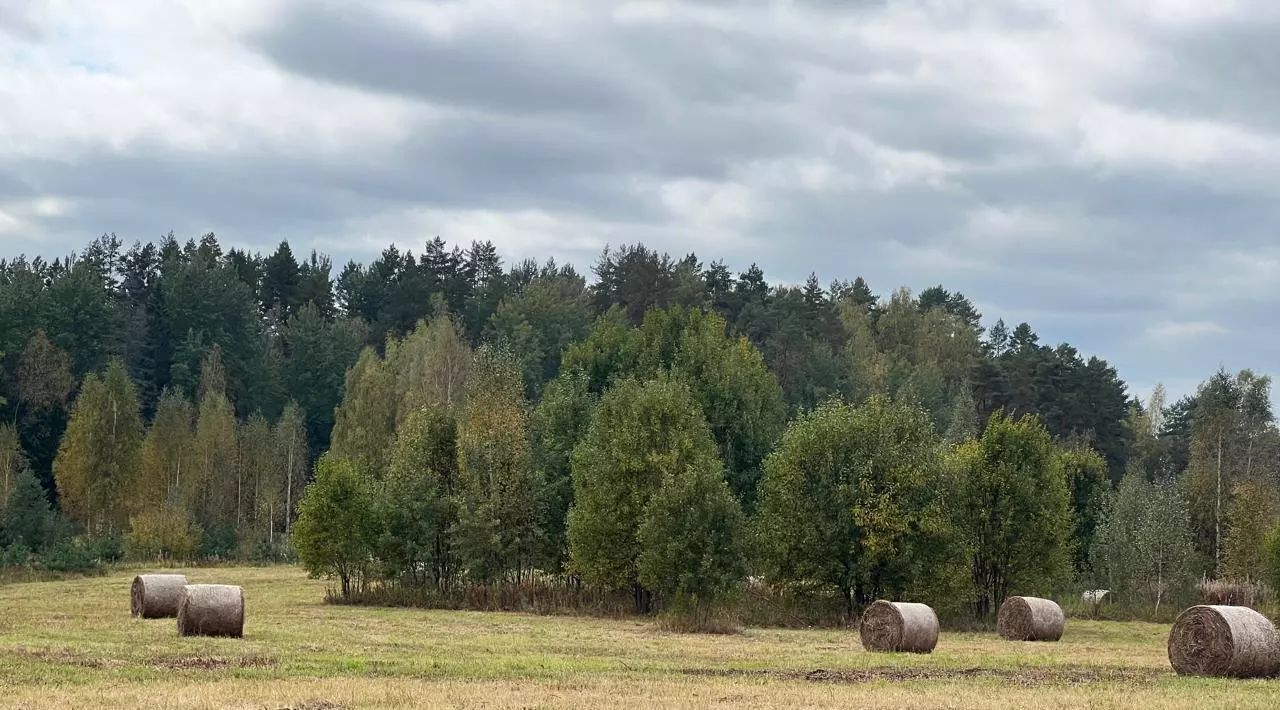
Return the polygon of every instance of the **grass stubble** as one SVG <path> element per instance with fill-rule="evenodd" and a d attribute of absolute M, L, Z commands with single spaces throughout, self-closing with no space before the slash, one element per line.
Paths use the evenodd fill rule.
<path fill-rule="evenodd" d="M 117 570 L 104 577 L 0 585 L 0 707 L 241 708 L 335 709 L 418 707 L 539 708 L 694 708 L 698 707 L 815 708 L 1272 708 L 1280 706 L 1280 680 L 1230 680 L 1175 677 L 1166 655 L 1167 625 L 1070 619 L 1062 642 L 1051 644 L 1005 642 L 993 633 L 943 633 L 933 655 L 867 653 L 860 646 L 856 630 L 749 629 L 732 635 L 678 634 L 647 620 L 339 606 L 323 604 L 324 583 L 308 579 L 298 568 L 281 566 L 187 569 L 192 583 L 232 583 L 245 587 L 247 614 L 244 639 L 179 638 L 173 619 L 143 620 L 129 617 L 131 570 Z"/>

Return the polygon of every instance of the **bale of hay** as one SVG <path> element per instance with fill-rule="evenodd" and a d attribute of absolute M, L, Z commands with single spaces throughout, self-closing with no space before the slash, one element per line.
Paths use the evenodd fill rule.
<path fill-rule="evenodd" d="M 242 637 L 244 621 L 244 595 L 241 587 L 230 585 L 217 585 L 198 584 L 185 586 L 178 611 L 177 622 L 179 633 L 183 636 L 219 636 Z"/>
<path fill-rule="evenodd" d="M 1083 603 L 1093 605 L 1097 605 L 1102 603 L 1111 601 L 1111 594 L 1110 590 L 1100 589 L 1095 590 L 1087 590 L 1083 592 L 1081 598 Z"/>
<path fill-rule="evenodd" d="M 1219 605 L 1197 605 L 1182 612 L 1173 624 L 1168 641 L 1168 652 L 1171 665 L 1178 675 L 1249 678 L 1273 676 L 1280 672 L 1280 635 L 1270 620 L 1262 614 L 1248 607 Z"/>
<path fill-rule="evenodd" d="M 876 652 L 896 652 L 929 653 L 935 648 L 939 634 L 939 623 L 935 612 L 927 605 L 918 603 L 891 602 L 880 599 L 868 607 L 862 617 L 859 630 L 862 645 L 866 650 Z"/>
<path fill-rule="evenodd" d="M 998 613 L 997 628 L 999 635 L 1006 639 L 1020 641 L 1058 641 L 1064 632 L 1065 624 L 1065 616 L 1060 606 L 1052 600 L 1032 597 L 1013 596 L 1008 598 L 1002 605 Z"/>
<path fill-rule="evenodd" d="M 131 588 L 131 616 L 146 618 L 171 618 L 177 616 L 184 587 L 188 584 L 187 577 L 179 574 L 145 574 L 136 576 L 133 580 Z"/>

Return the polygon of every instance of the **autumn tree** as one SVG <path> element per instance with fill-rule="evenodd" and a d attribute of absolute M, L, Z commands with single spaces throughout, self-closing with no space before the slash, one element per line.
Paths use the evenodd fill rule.
<path fill-rule="evenodd" d="M 134 514 L 172 504 L 188 511 L 195 502 L 197 475 L 194 453 L 193 409 L 182 393 L 167 389 L 161 396 L 153 419 L 145 435 L 140 451 L 139 474 L 129 496 L 129 508 Z"/>
<path fill-rule="evenodd" d="M 1212 560 L 1215 571 L 1221 571 L 1224 564 L 1227 517 L 1232 506 L 1236 485 L 1257 476 L 1267 451 L 1276 451 L 1276 434 L 1270 405 L 1270 379 L 1245 370 L 1233 375 L 1221 370 L 1197 389 L 1191 421 L 1187 482 L 1200 550 Z"/>
<path fill-rule="evenodd" d="M 19 405 L 36 412 L 64 407 L 74 385 L 71 360 L 68 354 L 54 345 L 41 328 L 31 337 L 23 351 L 18 372 L 19 386 Z"/>
<path fill-rule="evenodd" d="M 533 466 L 528 431 L 528 410 L 523 396 L 524 388 L 519 369 L 509 353 L 485 347 L 477 350 L 468 383 L 465 402 L 459 418 L 457 442 L 458 468 L 456 489 L 458 517 L 455 544 L 461 563 L 476 580 L 523 579 L 532 569 L 541 545 L 541 482 Z"/>
<path fill-rule="evenodd" d="M 193 448 L 194 452 L 195 518 L 204 530 L 210 552 L 227 553 L 234 547 L 234 528 L 238 513 L 242 512 L 240 499 L 243 487 L 242 471 L 238 461 L 237 426 L 234 410 L 226 394 L 225 375 L 221 365 L 220 350 L 216 345 L 206 357 L 201 368 L 200 399 L 197 409 Z"/>
<path fill-rule="evenodd" d="M 54 471 L 63 511 L 73 520 L 91 531 L 123 529 L 127 519 L 126 492 L 132 489 L 138 468 L 138 456 L 143 434 L 136 389 L 120 360 L 114 358 L 101 376 L 92 373 L 86 377 L 73 407 L 67 428 L 54 463 Z"/>
<path fill-rule="evenodd" d="M 410 413 L 424 407 L 456 407 L 460 405 L 466 391 L 467 374 L 472 360 L 472 353 L 457 325 L 446 313 L 432 319 L 430 323 L 421 323 L 402 340 L 388 342 L 386 364 L 394 378 L 397 401 L 395 421 L 401 424 Z"/>
<path fill-rule="evenodd" d="M 345 458 L 368 476 L 381 477 L 385 469 L 387 453 L 394 437 L 397 404 L 394 375 L 372 348 L 366 348 L 346 375 L 343 399 L 336 412 L 330 452 L 337 457 Z"/>
<path fill-rule="evenodd" d="M 1223 572 L 1228 578 L 1244 580 L 1262 580 L 1267 578 L 1267 564 L 1264 550 L 1266 536 L 1280 520 L 1280 498 L 1273 483 L 1260 477 L 1237 484 L 1233 493 L 1231 506 L 1226 516 L 1226 539 L 1224 543 Z"/>
<path fill-rule="evenodd" d="M 290 530 L 297 503 L 305 487 L 308 467 L 308 442 L 304 414 L 295 403 L 291 402 L 286 405 L 273 430 L 277 460 L 282 478 L 283 489 L 275 496 L 268 499 L 265 513 L 270 521 L 270 530 L 278 529 L 277 521 L 282 522 L 286 535 Z M 283 498 L 278 516 L 274 505 L 279 497 Z"/>

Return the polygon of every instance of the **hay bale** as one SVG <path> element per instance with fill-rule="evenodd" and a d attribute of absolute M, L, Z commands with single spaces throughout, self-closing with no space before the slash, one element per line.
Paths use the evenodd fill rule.
<path fill-rule="evenodd" d="M 131 587 L 131 616 L 149 619 L 156 618 L 171 618 L 176 616 L 184 588 L 188 583 L 187 577 L 179 574 L 145 574 L 134 577 Z"/>
<path fill-rule="evenodd" d="M 936 614 L 928 605 L 917 603 L 891 602 L 881 599 L 868 607 L 862 617 L 860 625 L 860 640 L 866 650 L 876 652 L 896 652 L 929 653 L 936 647 L 939 634 L 939 624 Z"/>
<path fill-rule="evenodd" d="M 177 621 L 179 633 L 183 636 L 219 636 L 242 637 L 244 620 L 244 593 L 240 586 L 196 584 L 186 586 L 179 606 Z"/>
<path fill-rule="evenodd" d="M 1060 606 L 1052 600 L 1033 597 L 1012 596 L 1008 598 L 1002 605 L 998 613 L 997 628 L 999 635 L 1006 639 L 1020 641 L 1058 641 L 1064 632 L 1065 624 L 1065 616 Z"/>
<path fill-rule="evenodd" d="M 1267 617 L 1249 607 L 1218 605 L 1197 605 L 1182 612 L 1173 624 L 1168 641 L 1168 652 L 1171 665 L 1178 675 L 1249 678 L 1273 676 L 1280 672 L 1280 638 L 1275 627 Z"/>
<path fill-rule="evenodd" d="M 1087 590 L 1083 592 L 1081 598 L 1083 603 L 1096 606 L 1102 603 L 1111 601 L 1111 590 L 1101 589 L 1096 590 Z"/>

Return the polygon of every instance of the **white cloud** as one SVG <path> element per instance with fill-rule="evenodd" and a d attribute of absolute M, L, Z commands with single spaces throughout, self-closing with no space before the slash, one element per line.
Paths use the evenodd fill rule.
<path fill-rule="evenodd" d="M 1149 337 L 1159 340 L 1178 340 L 1224 334 L 1228 330 L 1219 324 L 1211 321 L 1189 321 L 1183 322 L 1165 321 L 1148 327 L 1145 332 Z"/>
<path fill-rule="evenodd" d="M 1067 340 L 1110 358 L 1137 381 L 1192 380 L 1215 368 L 1226 345 L 1262 365 L 1280 355 L 1280 337 L 1268 334 L 1280 264 L 1273 227 L 1280 220 L 1280 93 L 1275 90 L 1274 36 L 1280 33 L 1280 6 L 1265 0 L 1081 0 L 945 0 L 838 3 L 796 0 L 749 3 L 667 0 L 611 4 L 566 0 L 511 5 L 500 0 L 381 0 L 356 6 L 295 0 L 139 0 L 122 3 L 58 0 L 0 14 L 0 258 L 22 250 L 62 255 L 107 230 L 130 239 L 214 230 L 229 242 L 262 249 L 287 236 L 301 252 L 317 245 L 339 258 L 369 258 L 392 240 L 409 249 L 438 234 L 455 242 L 491 238 L 508 258 L 557 256 L 586 268 L 604 244 L 637 241 L 742 268 L 757 260 L 772 279 L 797 282 L 814 269 L 824 278 L 866 275 L 877 289 L 943 283 L 974 298 L 994 316 L 1029 317 L 1047 341 Z M 1180 345 L 1176 364 L 1161 356 L 1170 341 Z"/>

